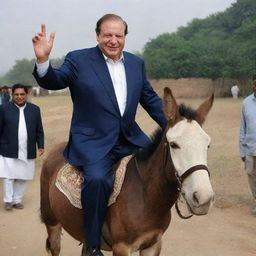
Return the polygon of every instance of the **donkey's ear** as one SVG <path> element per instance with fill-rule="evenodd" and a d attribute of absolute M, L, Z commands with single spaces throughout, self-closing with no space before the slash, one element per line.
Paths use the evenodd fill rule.
<path fill-rule="evenodd" d="M 205 119 L 213 104 L 214 98 L 214 92 L 210 97 L 201 104 L 196 111 L 196 120 L 201 126 L 204 123 Z"/>
<path fill-rule="evenodd" d="M 164 89 L 164 95 L 163 99 L 164 103 L 164 109 L 165 115 L 167 119 L 170 126 L 173 126 L 177 121 L 180 117 L 180 115 L 179 111 L 178 106 L 170 88 L 166 87 Z"/>

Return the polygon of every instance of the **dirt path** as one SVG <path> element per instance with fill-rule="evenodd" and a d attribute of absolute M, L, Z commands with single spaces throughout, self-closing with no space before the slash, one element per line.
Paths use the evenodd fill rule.
<path fill-rule="evenodd" d="M 215 106 L 212 111 L 205 126 L 206 131 L 212 136 L 212 144 L 209 153 L 209 165 L 211 172 L 211 179 L 216 195 L 216 201 L 215 205 L 207 216 L 195 217 L 189 220 L 183 220 L 178 217 L 175 211 L 173 211 L 173 220 L 163 239 L 163 247 L 161 255 L 168 256 L 256 256 L 256 218 L 249 213 L 253 204 L 242 165 L 237 153 L 237 141 L 240 111 L 241 103 L 221 99 L 215 101 Z M 46 231 L 44 225 L 40 223 L 39 212 L 39 178 L 42 159 L 37 159 L 38 170 L 35 179 L 31 181 L 24 199 L 25 209 L 6 212 L 0 203 L 0 256 L 41 256 L 46 255 L 45 246 Z M 67 138 L 68 121 L 62 122 L 70 118 L 70 107 L 65 99 L 59 97 L 53 98 L 39 98 L 34 101 L 42 108 L 45 131 L 47 135 L 47 145 L 48 150 L 55 144 Z M 62 256 L 69 256 L 80 255 L 81 248 L 76 241 L 64 232 L 62 238 Z M 152 122 L 141 112 L 138 121 L 149 133 L 152 128 Z M 0 183 L 0 201 L 2 198 L 2 183 Z M 52 108 L 58 100 L 59 107 Z M 111 256 L 110 252 L 104 255 Z M 197 105 L 198 101 L 192 102 Z"/>
<path fill-rule="evenodd" d="M 175 211 L 173 211 L 173 219 L 171 225 L 164 236 L 163 243 L 163 249 L 161 255 L 167 256 L 171 255 L 180 256 L 256 256 L 256 218 L 249 215 L 249 208 L 232 208 L 221 209 L 214 207 L 207 216 L 193 217 L 189 220 L 183 220 L 178 217 Z M 46 232 L 43 224 L 40 223 L 39 212 L 39 194 L 38 177 L 29 185 L 28 192 L 24 198 L 25 210 L 14 210 L 11 212 L 6 212 L 1 206 L 0 211 L 0 221 L 0 255 L 3 256 L 40 256 L 47 255 L 44 247 L 45 243 Z M 77 241 L 70 237 L 68 234 L 64 233 L 62 239 L 62 256 L 80 255 L 80 248 Z M 108 253 L 105 255 L 112 255 Z"/>

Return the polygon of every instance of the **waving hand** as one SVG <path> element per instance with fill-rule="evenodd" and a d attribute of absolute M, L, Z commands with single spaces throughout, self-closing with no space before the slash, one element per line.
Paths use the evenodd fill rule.
<path fill-rule="evenodd" d="M 37 33 L 32 39 L 33 46 L 36 58 L 38 63 L 41 63 L 47 61 L 49 58 L 50 53 L 53 46 L 54 38 L 55 38 L 55 34 L 54 32 L 50 33 L 49 39 L 47 39 L 46 34 L 46 28 L 45 24 L 42 24 L 41 27 L 41 32 Z"/>

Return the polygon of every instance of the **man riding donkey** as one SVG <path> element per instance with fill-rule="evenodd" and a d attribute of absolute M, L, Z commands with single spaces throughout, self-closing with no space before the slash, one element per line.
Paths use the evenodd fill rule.
<path fill-rule="evenodd" d="M 135 121 L 138 102 L 163 129 L 166 125 L 166 119 L 163 112 L 162 101 L 152 88 L 146 77 L 144 62 L 136 56 L 123 50 L 128 29 L 126 22 L 119 16 L 112 14 L 106 14 L 97 21 L 96 28 L 96 38 L 99 43 L 96 47 L 69 52 L 60 68 L 54 70 L 49 61 L 49 56 L 53 46 L 55 34 L 51 32 L 49 40 L 46 35 L 46 26 L 41 24 L 41 31 L 32 38 L 36 59 L 36 65 L 33 73 L 39 85 L 46 89 L 57 90 L 69 87 L 73 103 L 73 112 L 69 140 L 63 154 L 70 164 L 81 167 L 83 171 L 84 181 L 81 186 L 81 200 L 84 218 L 84 232 L 86 239 L 86 256 L 102 256 L 100 249 L 100 242 L 102 227 L 107 210 L 108 200 L 113 188 L 113 181 L 112 166 L 121 158 L 132 153 L 138 148 L 147 146 L 150 140 L 143 132 Z"/>

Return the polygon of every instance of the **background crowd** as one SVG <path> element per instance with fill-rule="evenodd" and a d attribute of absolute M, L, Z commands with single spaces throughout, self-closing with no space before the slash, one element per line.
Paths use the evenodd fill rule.
<path fill-rule="evenodd" d="M 4 87 L 0 87 L 0 105 L 6 103 L 7 103 L 11 100 L 11 96 L 10 89 L 8 86 L 2 86 Z"/>

